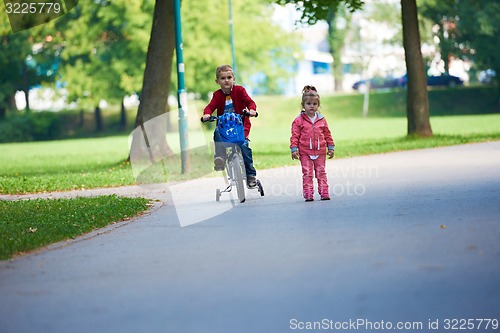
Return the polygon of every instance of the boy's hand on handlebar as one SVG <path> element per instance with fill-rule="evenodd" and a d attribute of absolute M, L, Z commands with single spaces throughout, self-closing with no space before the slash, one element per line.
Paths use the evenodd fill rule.
<path fill-rule="evenodd" d="M 202 120 L 205 121 L 209 121 L 211 116 L 210 114 L 203 114 Z"/>
<path fill-rule="evenodd" d="M 255 110 L 246 108 L 244 109 L 243 110 L 243 115 L 245 116 L 252 117 L 256 117 L 258 116 L 258 112 Z"/>

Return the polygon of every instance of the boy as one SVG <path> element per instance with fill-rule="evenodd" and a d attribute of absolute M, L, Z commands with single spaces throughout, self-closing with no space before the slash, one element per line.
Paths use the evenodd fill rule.
<path fill-rule="evenodd" d="M 227 112 L 234 112 L 243 116 L 243 110 L 248 109 L 250 116 L 256 116 L 256 105 L 247 92 L 244 87 L 234 84 L 235 80 L 234 74 L 231 66 L 227 65 L 221 65 L 216 70 L 216 77 L 215 82 L 221 88 L 215 91 L 209 104 L 205 107 L 204 112 L 203 119 L 208 120 L 213 112 L 217 109 L 217 117 Z M 248 187 L 254 187 L 257 185 L 256 178 L 256 171 L 253 165 L 252 151 L 250 147 L 248 138 L 251 126 L 250 117 L 243 117 L 244 125 L 245 142 L 240 146 L 245 166 Z M 215 171 L 223 171 L 225 164 L 225 147 L 218 143 L 222 141 L 216 127 L 214 134 L 215 149 L 214 164 Z"/>

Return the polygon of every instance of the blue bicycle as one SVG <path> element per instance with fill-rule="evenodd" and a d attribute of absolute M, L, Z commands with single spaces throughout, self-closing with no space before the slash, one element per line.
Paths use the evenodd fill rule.
<path fill-rule="evenodd" d="M 242 204 L 246 200 L 245 185 L 246 179 L 245 168 L 242 154 L 238 144 L 229 142 L 223 142 L 226 149 L 226 160 L 224 172 L 225 177 L 227 180 L 227 186 L 224 190 L 216 189 L 216 201 L 220 201 L 221 194 L 225 192 L 231 192 L 232 188 L 236 187 L 238 199 Z M 257 185 L 253 187 L 246 187 L 249 189 L 257 189 L 261 196 L 264 196 L 264 190 L 260 180 L 256 179 Z M 218 121 L 220 117 L 211 116 L 208 120 L 204 121 L 202 117 L 201 122 L 209 122 Z"/>

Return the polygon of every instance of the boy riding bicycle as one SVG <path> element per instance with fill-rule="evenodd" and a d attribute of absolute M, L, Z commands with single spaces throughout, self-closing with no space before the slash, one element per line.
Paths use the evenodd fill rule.
<path fill-rule="evenodd" d="M 232 112 L 241 115 L 247 110 L 249 117 L 257 115 L 255 102 L 251 98 L 244 87 L 234 84 L 235 80 L 234 74 L 231 66 L 227 65 L 221 65 L 216 70 L 216 82 L 221 88 L 214 92 L 211 100 L 204 110 L 203 121 L 209 120 L 213 112 L 217 109 L 217 116 Z M 256 175 L 256 171 L 253 165 L 252 151 L 250 147 L 248 138 L 251 126 L 250 118 L 244 115 L 243 119 L 244 131 L 244 142 L 239 145 L 244 161 L 248 187 L 255 187 L 257 184 Z M 214 132 L 215 151 L 214 162 L 214 170 L 219 171 L 224 170 L 225 165 L 226 151 L 225 147 L 222 142 L 217 126 Z"/>

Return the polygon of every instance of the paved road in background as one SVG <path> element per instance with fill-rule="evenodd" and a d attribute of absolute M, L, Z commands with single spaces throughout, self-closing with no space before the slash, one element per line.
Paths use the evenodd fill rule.
<path fill-rule="evenodd" d="M 332 201 L 303 202 L 299 167 L 259 171 L 267 195 L 260 197 L 256 191 L 249 191 L 247 202 L 230 209 L 219 209 L 231 204 L 227 195 L 218 204 L 214 199 L 213 178 L 192 184 L 192 214 L 214 213 L 212 218 L 181 227 L 173 202 L 189 207 L 186 202 L 160 190 L 149 192 L 167 202 L 152 213 L 130 222 L 0 264 L 0 333 L 43 332 L 57 333 L 196 332 L 266 333 L 309 331 L 305 329 L 322 323 L 322 331 L 345 332 L 349 330 L 365 332 L 388 331 L 390 323 L 393 332 L 446 332 L 447 319 L 500 319 L 500 141 L 327 161 L 332 195 Z M 472 321 L 474 328 L 466 332 L 494 332 L 491 326 L 485 331 L 486 322 Z M 207 188 L 212 195 L 208 200 L 200 193 Z M 398 330 L 399 322 L 407 328 Z"/>

